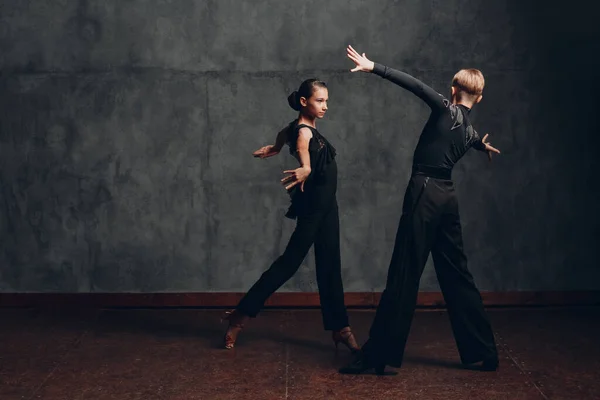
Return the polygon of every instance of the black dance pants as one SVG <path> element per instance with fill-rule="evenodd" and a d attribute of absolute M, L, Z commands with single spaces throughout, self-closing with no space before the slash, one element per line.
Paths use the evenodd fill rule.
<path fill-rule="evenodd" d="M 443 294 L 461 361 L 466 364 L 478 362 L 489 357 L 497 357 L 497 351 L 491 326 L 484 309 L 481 296 L 467 267 L 467 260 L 463 248 L 462 233 L 457 199 L 453 182 L 447 179 L 438 179 L 414 173 L 410 180 L 405 194 L 402 212 L 388 273 L 386 287 L 382 295 L 370 333 L 369 339 L 363 347 L 364 354 L 378 362 L 397 367 L 401 366 L 405 347 L 416 305 L 420 279 L 430 251 L 439 283 Z"/>
<path fill-rule="evenodd" d="M 341 271 L 339 221 L 337 200 L 333 198 L 328 207 L 298 216 L 296 227 L 284 252 L 261 276 L 242 299 L 236 309 L 243 314 L 254 318 L 259 312 L 268 298 L 297 272 L 310 248 L 314 244 L 316 275 L 319 292 L 323 322 L 325 330 L 339 330 L 349 325 L 345 304 Z"/>

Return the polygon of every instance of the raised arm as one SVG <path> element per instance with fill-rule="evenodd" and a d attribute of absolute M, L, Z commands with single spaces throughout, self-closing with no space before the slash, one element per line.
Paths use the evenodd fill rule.
<path fill-rule="evenodd" d="M 347 51 L 347 55 L 357 66 L 350 71 L 354 72 L 358 71 L 371 72 L 398 85 L 411 92 L 420 98 L 434 111 L 440 110 L 446 107 L 443 96 L 430 87 L 419 80 L 408 74 L 382 65 L 369 60 L 364 53 L 361 55 L 349 45 Z"/>
<path fill-rule="evenodd" d="M 444 99 L 440 94 L 430 87 L 419 80 L 408 74 L 376 63 L 374 65 L 373 73 L 398 85 L 408 90 L 420 98 L 433 110 L 437 110 L 445 108 Z"/>

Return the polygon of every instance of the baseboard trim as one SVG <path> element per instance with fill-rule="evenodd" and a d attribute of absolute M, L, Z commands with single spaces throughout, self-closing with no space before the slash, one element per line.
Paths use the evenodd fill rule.
<path fill-rule="evenodd" d="M 233 307 L 245 293 L 217 292 L 204 292 L 202 293 L 0 293 L 0 307 L 56 307 L 79 308 L 84 307 L 99 308 L 124 307 Z M 490 307 L 600 305 L 600 291 L 514 291 L 510 292 L 481 292 L 484 305 Z M 273 294 L 266 302 L 265 307 L 316 307 L 320 306 L 318 293 L 308 292 L 285 292 Z M 344 294 L 347 307 L 363 308 L 376 307 L 381 296 L 380 292 L 352 292 Z M 421 307 L 442 308 L 446 306 L 441 292 L 419 292 L 417 305 Z"/>

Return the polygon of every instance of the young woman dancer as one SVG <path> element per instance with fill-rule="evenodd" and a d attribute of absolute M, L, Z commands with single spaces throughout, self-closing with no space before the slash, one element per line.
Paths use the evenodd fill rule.
<path fill-rule="evenodd" d="M 341 342 L 353 352 L 359 351 L 359 347 L 349 326 L 344 298 L 341 271 L 338 207 L 336 198 L 337 180 L 336 150 L 316 128 L 316 121 L 324 116 L 327 110 L 328 90 L 325 83 L 316 79 L 310 79 L 303 82 L 288 98 L 289 105 L 300 114 L 298 118 L 277 134 L 276 144 L 263 147 L 254 153 L 255 157 L 265 158 L 278 154 L 284 143 L 288 144 L 291 153 L 301 165 L 297 169 L 283 171 L 287 175 L 281 180 L 291 197 L 291 205 L 285 216 L 297 220 L 296 227 L 284 252 L 262 275 L 242 299 L 234 310 L 226 313 L 224 318 L 230 322 L 224 338 L 224 347 L 230 349 L 234 347 L 238 335 L 250 317 L 255 318 L 269 296 L 293 276 L 300 266 L 310 248 L 314 243 L 317 282 L 319 291 L 324 329 L 332 331 L 332 338 L 336 346 Z"/>

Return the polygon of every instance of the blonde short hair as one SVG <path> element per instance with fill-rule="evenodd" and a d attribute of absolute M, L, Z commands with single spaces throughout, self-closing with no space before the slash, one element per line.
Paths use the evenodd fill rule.
<path fill-rule="evenodd" d="M 482 94 L 485 83 L 484 77 L 480 70 L 474 69 L 463 69 L 456 73 L 452 81 L 452 85 L 458 89 L 472 96 L 478 96 Z"/>

